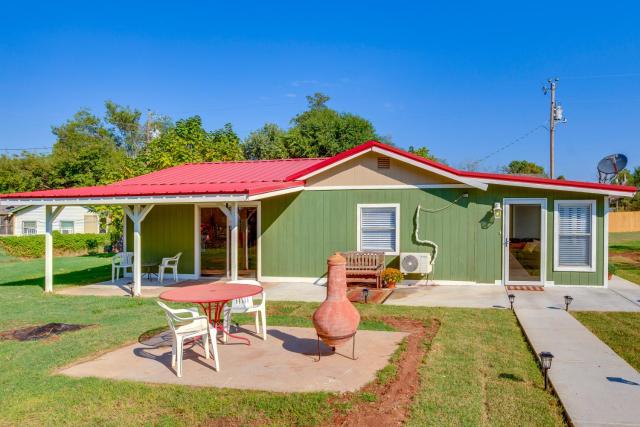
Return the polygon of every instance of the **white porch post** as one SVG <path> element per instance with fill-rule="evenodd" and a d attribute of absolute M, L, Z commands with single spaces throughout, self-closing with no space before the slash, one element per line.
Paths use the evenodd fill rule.
<path fill-rule="evenodd" d="M 233 202 L 231 206 L 231 254 L 230 258 L 231 268 L 231 280 L 237 280 L 238 278 L 238 223 L 238 206 L 237 202 Z"/>
<path fill-rule="evenodd" d="M 54 211 L 51 205 L 47 205 L 45 208 L 45 288 L 45 292 L 49 293 L 53 292 L 53 239 L 52 235 L 53 229 L 53 223 L 62 210 L 63 206 L 58 206 Z"/>
<path fill-rule="evenodd" d="M 133 255 L 133 296 L 141 296 L 141 260 L 142 256 L 141 245 L 141 224 L 144 219 L 151 210 L 154 205 L 148 205 L 143 208 L 141 205 L 134 205 L 133 210 L 132 210 L 127 206 L 123 207 L 127 215 L 133 221 L 133 244 L 134 248 Z"/>

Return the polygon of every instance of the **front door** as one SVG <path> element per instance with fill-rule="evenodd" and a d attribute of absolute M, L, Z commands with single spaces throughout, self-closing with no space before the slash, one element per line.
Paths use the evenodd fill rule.
<path fill-rule="evenodd" d="M 504 220 L 503 227 L 504 243 L 503 248 L 504 284 L 527 284 L 544 285 L 546 252 L 546 199 L 506 199 L 504 203 Z"/>

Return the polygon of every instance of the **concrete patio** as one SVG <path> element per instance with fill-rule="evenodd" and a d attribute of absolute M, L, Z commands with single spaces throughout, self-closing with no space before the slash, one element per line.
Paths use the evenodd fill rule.
<path fill-rule="evenodd" d="M 178 378 L 171 367 L 171 356 L 170 335 L 165 333 L 143 344 L 136 343 L 99 356 L 98 358 L 63 369 L 58 373 L 74 377 L 94 377 L 145 382 L 273 391 L 278 392 L 305 392 L 320 391 L 343 392 L 356 391 L 375 378 L 375 373 L 387 365 L 390 357 L 407 334 L 402 332 L 357 331 L 355 352 L 357 360 L 351 360 L 352 345 L 350 341 L 337 349 L 337 353 L 331 354 L 331 350 L 322 343 L 321 348 L 323 355 L 320 361 L 316 362 L 317 341 L 314 328 L 278 327 L 268 328 L 268 338 L 265 342 L 242 327 L 239 335 L 251 338 L 251 346 L 231 338 L 226 345 L 218 344 L 221 371 L 217 373 L 213 368 L 213 362 L 204 358 L 203 349 L 199 344 L 186 347 L 182 378 Z"/>

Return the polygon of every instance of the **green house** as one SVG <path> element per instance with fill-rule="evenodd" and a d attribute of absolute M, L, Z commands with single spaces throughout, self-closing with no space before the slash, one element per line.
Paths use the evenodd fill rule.
<path fill-rule="evenodd" d="M 161 258 L 182 253 L 178 269 L 181 278 L 197 278 L 205 276 L 254 277 L 262 281 L 322 282 L 326 273 L 326 258 L 338 251 L 384 251 L 386 263 L 408 272 L 406 280 L 444 285 L 467 284 L 507 285 L 511 284 L 607 286 L 607 221 L 610 198 L 634 196 L 636 187 L 508 175 L 462 171 L 373 140 L 330 158 L 202 163 L 177 166 L 105 186 L 40 191 L 0 195 L 2 205 L 45 205 L 49 224 L 65 205 L 122 205 L 127 213 L 124 248 L 134 253 L 134 283 L 139 294 L 143 265 L 157 263 Z M 51 290 L 51 252 L 49 235 L 46 289 Z"/>

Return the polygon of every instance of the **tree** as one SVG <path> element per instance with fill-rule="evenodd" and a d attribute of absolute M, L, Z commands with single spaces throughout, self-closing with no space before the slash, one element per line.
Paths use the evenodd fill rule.
<path fill-rule="evenodd" d="M 546 176 L 546 174 L 543 167 L 532 162 L 524 160 L 515 160 L 510 162 L 508 166 L 502 168 L 503 172 L 508 174 L 521 175 L 529 175 Z"/>
<path fill-rule="evenodd" d="M 49 155 L 29 153 L 30 152 L 24 152 L 19 155 L 15 156 L 0 155 L 0 193 L 7 193 L 29 191 L 51 188 L 51 163 Z"/>
<path fill-rule="evenodd" d="M 308 109 L 294 117 L 291 122 L 292 126 L 284 137 L 285 144 L 289 157 L 322 157 L 331 156 L 372 139 L 380 139 L 373 126 L 368 120 L 350 113 L 340 113 L 327 107 L 326 104 L 330 98 L 322 93 L 318 93 L 307 97 Z"/>
<path fill-rule="evenodd" d="M 174 126 L 170 127 L 163 133 L 149 142 L 141 155 L 148 170 L 151 171 L 191 162 L 222 161 L 239 160 L 243 159 L 243 155 L 239 137 L 233 130 L 231 125 L 227 124 L 221 129 L 209 133 L 203 128 L 201 118 L 197 115 L 186 119 L 178 120 Z"/>
<path fill-rule="evenodd" d="M 123 177 L 124 151 L 118 148 L 116 141 L 113 135 L 104 125 L 100 119 L 86 110 L 80 110 L 72 118 L 60 126 L 52 128 L 52 132 L 58 138 L 52 149 L 51 159 L 52 165 L 52 177 L 51 182 L 54 187 L 91 186 L 91 185 L 111 183 Z"/>
<path fill-rule="evenodd" d="M 267 123 L 261 128 L 250 133 L 243 144 L 244 156 L 248 159 L 256 160 L 261 159 L 283 159 L 289 157 L 284 140 L 286 132 L 275 124 Z"/>
<path fill-rule="evenodd" d="M 431 160 L 446 164 L 446 162 L 444 159 L 440 159 L 435 156 L 431 153 L 429 148 L 423 146 L 419 147 L 410 146 L 408 150 L 411 153 L 425 158 Z"/>
<path fill-rule="evenodd" d="M 140 124 L 141 111 L 121 106 L 109 100 L 105 102 L 106 113 L 105 116 L 105 121 L 113 126 L 111 130 L 114 136 L 116 143 L 119 147 L 123 148 L 129 157 L 135 157 L 141 151 L 144 146 L 145 140 L 145 134 Z"/>

